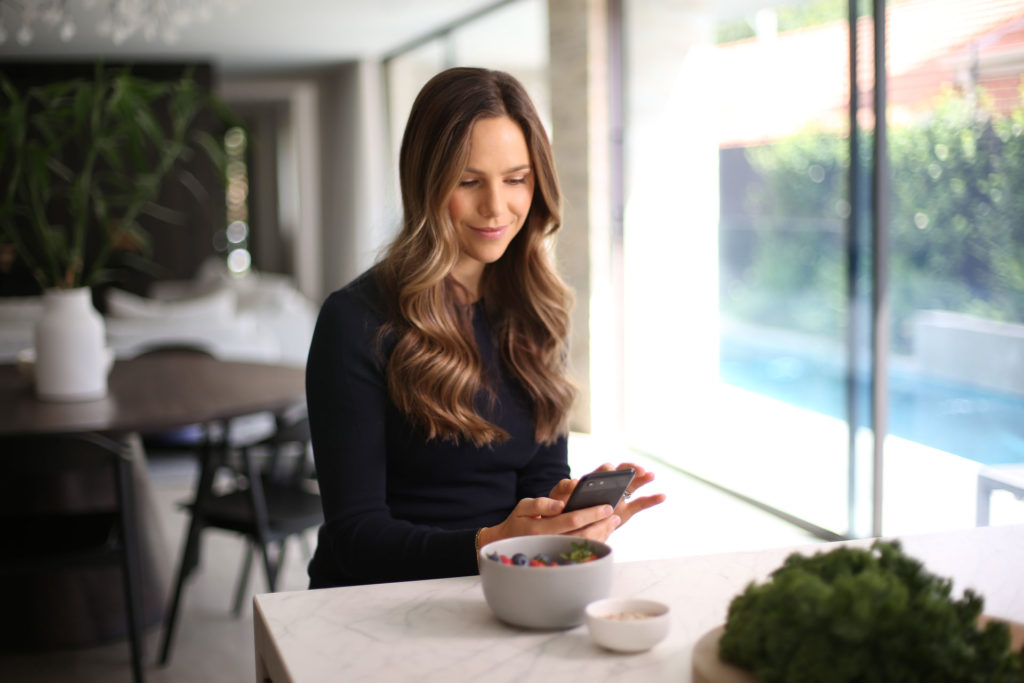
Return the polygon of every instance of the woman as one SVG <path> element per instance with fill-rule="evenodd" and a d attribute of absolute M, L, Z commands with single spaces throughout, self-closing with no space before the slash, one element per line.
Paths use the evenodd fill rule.
<path fill-rule="evenodd" d="M 559 226 L 559 192 L 549 142 L 535 110 L 521 84 L 506 73 L 458 67 L 438 74 L 426 84 L 414 103 L 404 135 L 399 162 L 404 217 L 401 231 L 375 267 L 326 299 L 319 316 L 307 363 L 307 393 L 314 452 L 326 519 L 309 570 L 312 587 L 443 577 L 476 573 L 476 548 L 499 538 L 541 533 L 572 534 L 601 540 L 636 512 L 662 501 L 663 495 L 559 514 L 576 482 L 569 479 L 566 434 L 573 389 L 564 372 L 571 295 L 552 267 L 547 243 Z M 636 465 L 632 490 L 654 478 Z"/>

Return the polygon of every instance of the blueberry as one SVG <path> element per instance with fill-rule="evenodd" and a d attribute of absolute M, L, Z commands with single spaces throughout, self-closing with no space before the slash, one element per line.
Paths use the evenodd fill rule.
<path fill-rule="evenodd" d="M 526 566 L 530 563 L 526 555 L 522 553 L 517 553 L 512 556 L 512 561 L 513 565 Z"/>
<path fill-rule="evenodd" d="M 543 563 L 543 564 L 548 565 L 552 564 L 550 556 L 544 553 L 541 553 L 536 555 L 533 559 Z"/>
<path fill-rule="evenodd" d="M 491 554 L 487 556 L 487 559 L 498 562 L 500 562 L 500 558 L 498 554 L 499 553 L 493 552 Z"/>

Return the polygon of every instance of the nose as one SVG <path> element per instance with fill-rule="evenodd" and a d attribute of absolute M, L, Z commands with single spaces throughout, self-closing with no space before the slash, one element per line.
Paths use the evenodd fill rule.
<path fill-rule="evenodd" d="M 479 211 L 482 216 L 490 218 L 500 214 L 501 198 L 501 188 L 498 184 L 488 183 L 485 188 L 480 199 Z"/>

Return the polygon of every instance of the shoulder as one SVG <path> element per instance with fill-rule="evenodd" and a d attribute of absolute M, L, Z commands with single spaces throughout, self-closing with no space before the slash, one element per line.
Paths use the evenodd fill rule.
<path fill-rule="evenodd" d="M 331 293 L 326 299 L 321 307 L 320 316 L 321 321 L 331 321 L 335 323 L 343 323 L 346 327 L 378 329 L 388 319 L 388 307 L 372 270 L 367 271 L 343 287 Z"/>
<path fill-rule="evenodd" d="M 335 348 L 351 346 L 364 347 L 375 347 L 381 327 L 388 321 L 388 307 L 381 290 L 371 269 L 341 288 L 331 293 L 322 304 L 318 317 L 314 334 L 314 346 L 318 342 L 326 346 Z"/>
<path fill-rule="evenodd" d="M 330 294 L 322 304 L 311 341 L 306 364 L 306 392 L 312 415 L 315 411 L 323 425 L 325 410 L 337 410 L 340 405 L 350 406 L 361 401 L 371 401 L 383 387 L 385 353 L 380 331 L 385 322 L 384 306 L 380 294 L 371 277 L 365 274 Z"/>

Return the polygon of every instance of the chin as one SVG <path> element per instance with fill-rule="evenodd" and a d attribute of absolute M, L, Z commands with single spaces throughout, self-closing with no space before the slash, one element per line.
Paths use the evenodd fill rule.
<path fill-rule="evenodd" d="M 486 265 L 493 264 L 502 258 L 507 251 L 507 246 L 502 248 L 494 248 L 477 250 L 477 251 L 471 255 L 476 260 Z"/>

